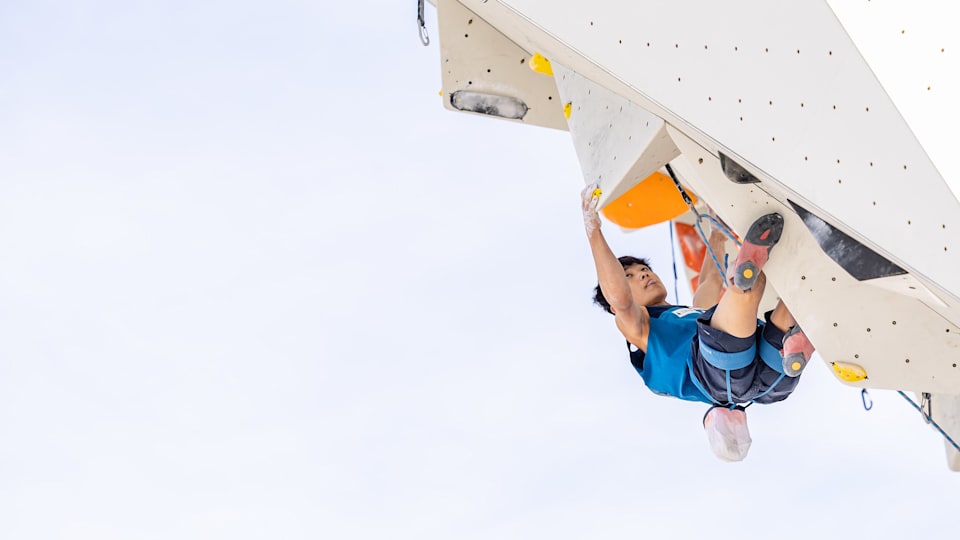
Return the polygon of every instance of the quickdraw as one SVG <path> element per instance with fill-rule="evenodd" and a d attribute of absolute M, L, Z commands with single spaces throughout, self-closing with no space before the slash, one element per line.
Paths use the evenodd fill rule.
<path fill-rule="evenodd" d="M 424 0 L 418 0 L 417 19 L 418 26 L 420 39 L 424 46 L 429 46 L 430 41 L 425 24 L 424 15 Z"/>

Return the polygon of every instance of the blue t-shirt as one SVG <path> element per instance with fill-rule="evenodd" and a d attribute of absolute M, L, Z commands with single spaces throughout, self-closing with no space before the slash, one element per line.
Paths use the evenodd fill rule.
<path fill-rule="evenodd" d="M 697 331 L 697 319 L 703 310 L 681 306 L 649 306 L 650 322 L 646 354 L 630 345 L 630 354 L 631 362 L 642 378 L 648 388 L 656 394 L 672 396 L 684 400 L 713 403 L 711 399 L 702 393 L 694 382 L 690 370 L 692 340 Z"/>

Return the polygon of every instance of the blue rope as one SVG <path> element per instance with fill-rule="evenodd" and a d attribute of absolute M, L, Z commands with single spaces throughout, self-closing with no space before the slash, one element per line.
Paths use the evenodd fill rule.
<path fill-rule="evenodd" d="M 742 245 L 730 229 L 712 216 L 701 214 L 697 211 L 691 199 L 682 186 L 676 176 L 669 162 L 665 167 L 670 176 L 685 202 L 696 217 L 695 227 L 709 254 L 713 262 L 720 272 L 722 282 L 726 287 L 726 282 L 723 278 L 726 274 L 726 257 L 722 265 L 710 245 L 709 241 L 701 226 L 701 221 L 705 218 L 709 220 L 713 225 L 726 235 L 729 239 L 733 240 L 738 247 Z"/>
<path fill-rule="evenodd" d="M 724 277 L 726 274 L 726 261 L 722 264 L 721 264 L 711 246 L 708 239 L 701 226 L 700 221 L 704 216 L 698 213 L 694 210 L 695 215 L 698 217 L 695 226 L 701 239 L 705 245 L 708 252 L 714 264 L 719 270 L 722 282 L 726 285 Z M 724 231 L 727 236 L 735 241 L 739 247 L 740 243 L 730 234 Z M 707 217 L 716 222 L 711 216 L 705 216 Z M 723 231 L 725 228 L 721 228 Z"/>
<path fill-rule="evenodd" d="M 927 422 L 931 424 L 959 453 L 960 451 L 960 447 L 947 433 L 910 398 L 902 390 L 897 392 L 912 405 L 916 410 L 920 412 Z"/>

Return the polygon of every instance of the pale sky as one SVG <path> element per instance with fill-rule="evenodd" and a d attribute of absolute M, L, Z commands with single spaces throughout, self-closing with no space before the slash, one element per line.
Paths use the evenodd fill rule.
<path fill-rule="evenodd" d="M 590 304 L 593 270 L 579 211 L 580 170 L 568 133 L 448 112 L 442 108 L 435 8 L 426 7 L 433 43 L 425 49 L 416 37 L 416 2 L 30 2 L 14 0 L 0 6 L 0 539 L 631 538 L 691 538 L 717 535 L 894 538 L 951 535 L 959 476 L 947 470 L 942 440 L 896 392 L 873 391 L 874 410 L 864 411 L 858 389 L 841 385 L 822 362 L 810 366 L 794 396 L 779 405 L 749 409 L 753 447 L 746 461 L 730 465 L 712 457 L 700 424 L 705 406 L 653 396 L 634 372 L 611 317 Z M 604 226 L 617 253 L 649 256 L 663 278 L 672 275 L 669 238 L 664 227 L 624 235 L 608 224 Z"/>

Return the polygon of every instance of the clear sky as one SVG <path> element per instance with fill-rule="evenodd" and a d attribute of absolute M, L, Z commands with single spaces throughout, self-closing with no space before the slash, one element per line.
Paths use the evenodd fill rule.
<path fill-rule="evenodd" d="M 0 2 L 0 539 L 625 538 L 687 538 L 734 534 L 738 536 L 892 538 L 953 535 L 959 476 L 946 468 L 942 439 L 893 391 L 873 391 L 874 410 L 865 412 L 858 390 L 839 384 L 824 363 L 811 365 L 795 395 L 780 405 L 750 409 L 753 447 L 747 461 L 728 465 L 713 458 L 700 424 L 704 406 L 653 396 L 634 372 L 611 318 L 589 302 L 595 278 L 579 211 L 580 169 L 567 133 L 448 112 L 441 105 L 436 11 L 426 7 L 433 43 L 425 49 L 417 38 L 415 1 L 365 3 L 181 1 L 54 2 Z M 623 234 L 606 225 L 615 251 L 649 256 L 663 277 L 671 275 L 672 257 L 666 228 Z"/>

